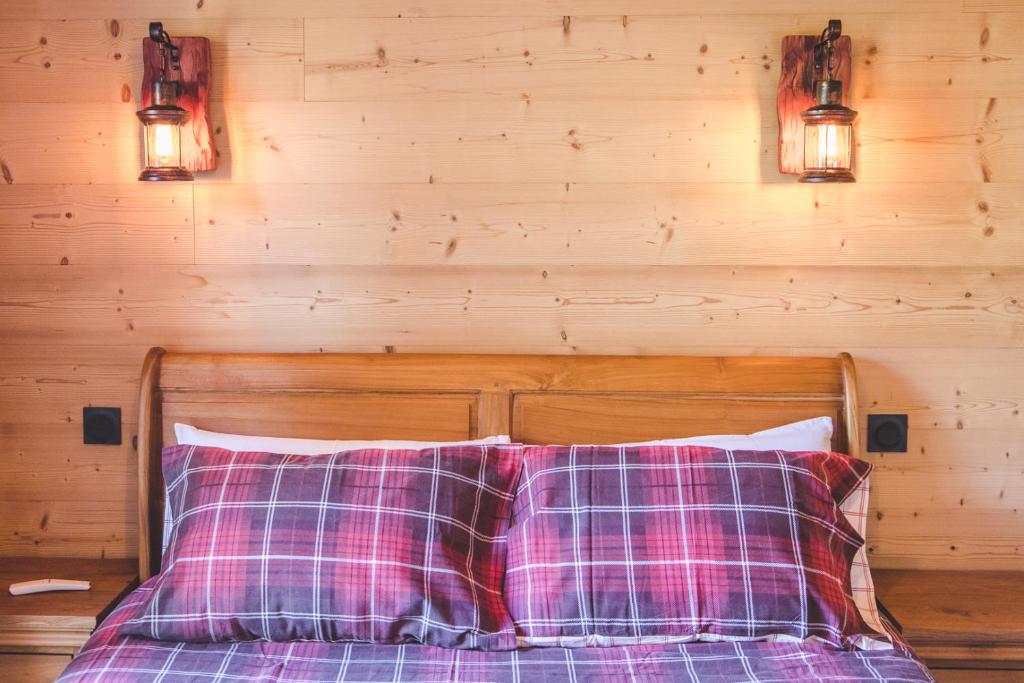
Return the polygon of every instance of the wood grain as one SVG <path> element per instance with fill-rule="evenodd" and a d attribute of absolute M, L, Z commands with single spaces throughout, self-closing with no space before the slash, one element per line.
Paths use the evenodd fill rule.
<path fill-rule="evenodd" d="M 514 433 L 526 442 L 542 444 L 617 443 L 718 434 L 751 433 L 790 422 L 826 415 L 839 422 L 840 402 L 818 399 L 803 400 L 793 399 L 785 405 L 756 403 L 724 399 L 693 399 L 673 395 L 571 394 L 545 391 L 519 393 L 514 397 L 512 424 Z"/>
<path fill-rule="evenodd" d="M 0 405 L 0 555 L 131 557 L 137 553 L 134 436 L 138 431 L 138 372 L 147 348 L 236 351 L 449 352 L 816 355 L 853 351 L 860 375 L 860 439 L 866 412 L 908 413 L 911 425 L 909 454 L 863 454 L 876 464 L 870 538 L 874 564 L 892 567 L 1020 569 L 1024 386 L 1020 300 L 1024 251 L 1023 5 L 1017 0 L 812 1 L 604 0 L 422 0 L 160 0 L 6 0 L 0 20 Z M 782 35 L 818 32 L 829 16 L 840 17 L 854 44 L 852 104 L 860 113 L 855 187 L 802 187 L 776 172 L 776 93 Z M 218 172 L 189 187 L 139 186 L 140 128 L 136 120 L 146 24 L 158 17 L 173 34 L 209 37 L 214 65 L 212 121 L 222 153 Z M 81 444 L 81 407 L 121 405 L 126 443 L 117 448 Z M 484 392 L 476 403 L 480 424 L 512 426 L 500 400 Z"/>
<path fill-rule="evenodd" d="M 69 663 L 71 659 L 70 655 L 11 654 L 0 653 L 0 674 L 5 682 L 14 683 L 46 683 L 55 680 Z"/>
<path fill-rule="evenodd" d="M 134 562 L 124 560 L 107 560 L 16 558 L 0 558 L 0 583 L 6 586 L 16 582 L 55 577 L 90 581 L 92 585 L 90 591 L 44 593 L 25 596 L 12 596 L 6 591 L 0 592 L 0 643 L 9 651 L 15 647 L 21 652 L 74 653 L 106 615 L 110 604 L 137 584 Z"/>
<path fill-rule="evenodd" d="M 213 350 L 313 350 L 357 344 L 395 345 L 418 350 L 487 348 L 506 352 L 552 344 L 583 353 L 604 349 L 645 349 L 647 340 L 699 329 L 699 335 L 678 338 L 673 345 L 746 347 L 754 334 L 762 345 L 791 345 L 797 327 L 801 344 L 823 346 L 835 341 L 839 332 L 850 344 L 924 348 L 963 344 L 979 348 L 1019 347 L 1024 339 L 1024 269 L 904 269 L 713 267 L 650 267 L 642 270 L 610 267 L 428 269 L 318 266 L 294 270 L 286 266 L 138 267 L 50 267 L 43 280 L 38 266 L 9 266 L 0 273 L 0 288 L 7 303 L 0 311 L 0 342 L 110 344 L 188 343 Z"/>
<path fill-rule="evenodd" d="M 307 16 L 316 17 L 405 17 L 544 16 L 573 14 L 620 15 L 625 11 L 629 16 L 694 15 L 727 16 L 737 14 L 771 14 L 759 0 L 737 0 L 727 3 L 716 3 L 700 0 L 531 0 L 513 3 L 502 0 L 483 0 L 472 3 L 459 0 L 298 0 L 288 3 L 253 2 L 246 0 L 207 1 L 200 5 L 194 0 L 134 0 L 120 8 L 122 16 L 145 19 L 157 16 L 168 18 L 279 17 Z M 109 13 L 109 3 L 104 0 L 81 0 L 71 5 L 59 0 L 8 0 L 10 17 L 91 18 Z M 856 5 L 860 11 L 885 13 L 959 11 L 964 0 L 902 0 L 899 4 L 882 0 L 863 0 Z M 851 9 L 849 3 L 842 0 L 790 0 L 785 7 L 791 12 L 848 13 Z M 967 0 L 972 3 L 989 3 L 1011 8 L 1016 0 Z"/>
<path fill-rule="evenodd" d="M 609 184 L 458 184 L 248 185 L 195 185 L 197 264 L 248 263 L 378 265 L 651 265 L 802 265 L 913 266 L 1024 265 L 1024 186 L 1016 183 L 859 183 L 851 186 L 786 184 L 624 183 Z"/>
<path fill-rule="evenodd" d="M 930 672 L 938 683 L 1024 683 L 1024 671 L 1018 671 L 1002 669 L 983 670 L 975 669 L 945 669 L 929 668 Z"/>
<path fill-rule="evenodd" d="M 1018 482 L 1024 467 L 1024 438 L 1011 405 L 1022 405 L 1023 377 L 1005 371 L 1024 362 L 1020 349 L 929 349 L 926 354 L 914 349 L 855 348 L 860 378 L 861 413 L 911 410 L 910 453 L 886 455 L 860 453 L 876 465 L 869 538 L 876 566 L 1019 567 L 1024 557 L 1014 537 L 1022 504 Z M 135 459 L 129 435 L 135 433 L 138 374 L 145 347 L 42 346 L 0 346 L 0 368 L 17 369 L 17 375 L 0 371 L 0 501 L 9 501 L 2 516 L 14 533 L 0 538 L 0 553 L 56 555 L 72 540 L 84 556 L 130 557 L 135 555 Z M 122 405 L 125 440 L 121 447 L 81 446 L 81 405 Z M 283 384 L 242 364 L 223 377 L 225 391 L 240 377 L 274 390 Z M 679 340 L 667 336 L 644 348 L 649 353 L 680 353 Z M 520 351 L 568 353 L 560 337 Z M 738 349 L 738 353 L 791 354 L 791 346 Z M 961 391 L 960 406 L 950 401 L 928 405 L 929 397 L 955 397 Z M 836 348 L 811 348 L 807 352 L 822 356 L 836 353 Z M 688 346 L 686 352 L 712 354 L 717 348 Z M 356 341 L 349 350 L 382 350 Z M 309 382 L 327 382 L 322 370 L 311 374 Z M 70 504 L 84 490 L 90 492 L 90 501 Z M 180 369 L 169 379 L 175 383 L 189 381 L 187 375 L 177 379 Z M 1008 406 L 991 410 L 985 405 Z"/>
<path fill-rule="evenodd" d="M 820 12 L 805 15 L 759 14 L 734 16 L 727 23 L 684 16 L 595 16 L 572 16 L 570 33 L 565 34 L 560 13 L 541 17 L 459 18 L 318 19 L 307 23 L 305 72 L 307 100 L 459 100 L 528 99 L 532 101 L 605 99 L 611 91 L 623 99 L 749 99 L 752 93 L 771 98 L 773 111 L 783 60 L 779 41 L 785 34 L 800 33 L 817 37 L 826 23 Z M 999 80 L 1022 78 L 1021 47 L 1016 37 L 1024 26 L 1024 17 L 1013 15 L 992 17 L 955 12 L 930 14 L 928 22 L 921 22 L 918 15 L 852 14 L 843 11 L 844 33 L 854 37 L 853 62 L 847 61 L 841 78 L 854 100 L 873 99 L 988 97 Z"/>
<path fill-rule="evenodd" d="M 82 20 L 66 21 L 64 13 L 48 20 L 34 17 L 29 21 L 9 21 L 10 3 L 5 3 L 5 18 L 0 23 L 0 41 L 5 47 L 0 57 L 0 102 L 40 102 L 44 103 L 95 102 L 138 104 L 143 73 L 142 41 L 148 36 L 148 21 L 160 17 L 172 36 L 201 36 L 210 39 L 214 74 L 210 96 L 214 101 L 267 100 L 301 100 L 303 96 L 303 53 L 302 20 L 294 18 L 255 21 L 235 18 L 230 20 L 171 20 L 158 9 L 132 19 L 118 10 L 117 18 L 110 18 L 110 6 Z M 129 9 L 127 4 L 120 4 L 117 10 Z"/>
<path fill-rule="evenodd" d="M 138 437 L 135 449 L 138 471 L 136 505 L 138 523 L 135 529 L 138 541 L 138 552 L 137 557 L 140 581 L 145 581 L 151 574 L 148 567 L 159 566 L 162 544 L 150 534 L 142 531 L 150 528 L 151 520 L 162 519 L 162 499 L 151 495 L 152 490 L 162 490 L 162 471 L 160 467 L 148 467 L 143 464 L 155 452 L 160 452 L 163 437 L 162 408 L 158 393 L 161 361 L 166 352 L 161 347 L 153 347 L 147 352 L 143 362 L 139 384 L 138 405 Z"/>
<path fill-rule="evenodd" d="M 20 187 L 0 184 L 0 264 L 43 264 L 120 263 L 190 263 L 194 260 L 193 202 L 191 185 L 179 183 L 164 183 L 145 186 L 136 183 L 131 185 L 75 186 L 48 185 Z"/>
<path fill-rule="evenodd" d="M 365 440 L 383 438 L 402 440 L 454 441 L 475 438 L 475 423 L 470 419 L 476 404 L 476 394 L 371 393 L 319 395 L 312 401 L 309 396 L 271 393 L 255 397 L 244 392 L 207 392 L 201 395 L 179 395 L 172 391 L 163 391 L 163 443 L 172 443 L 174 423 L 181 422 L 211 431 L 301 438 Z"/>
<path fill-rule="evenodd" d="M 955 665 L 969 658 L 974 663 L 996 667 L 1009 662 L 1015 668 L 1024 668 L 1024 603 L 1006 598 L 1020 590 L 1020 574 L 1016 572 L 976 572 L 970 573 L 946 571 L 918 572 L 900 570 L 876 571 L 875 582 L 878 597 L 903 625 L 903 633 L 922 658 L 930 665 Z"/>
<path fill-rule="evenodd" d="M 460 102 L 422 102 L 413 107 L 393 102 L 238 102 L 213 114 L 221 158 L 210 180 L 250 183 L 285 182 L 633 182 L 782 182 L 777 169 L 777 124 L 773 96 L 756 101 L 707 100 L 698 108 L 685 101 L 483 102 L 469 107 Z M 857 162 L 859 182 L 938 181 L 1024 182 L 1022 154 L 1024 135 L 1024 100 L 1003 96 L 994 103 L 987 99 L 952 100 L 937 108 L 919 100 L 866 100 L 858 103 L 860 126 Z M 0 110 L 0 129 L 5 130 L 4 162 L 14 183 L 133 183 L 141 150 L 133 105 L 13 103 Z M 54 131 L 61 130 L 59 145 Z"/>
<path fill-rule="evenodd" d="M 1024 11 L 1024 4 L 1019 0 L 963 0 L 963 7 L 966 12 L 988 12 L 995 11 L 1018 12 Z"/>

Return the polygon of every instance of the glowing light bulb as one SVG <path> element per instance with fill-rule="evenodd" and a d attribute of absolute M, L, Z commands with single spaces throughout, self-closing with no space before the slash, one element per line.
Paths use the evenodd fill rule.
<path fill-rule="evenodd" d="M 156 156 L 160 159 L 161 163 L 165 163 L 169 157 L 174 153 L 173 132 L 171 125 L 162 124 L 154 126 L 154 141 Z"/>
<path fill-rule="evenodd" d="M 833 165 L 835 153 L 834 144 L 830 144 L 831 135 L 830 134 L 832 126 L 822 126 L 823 130 L 819 133 L 818 138 L 819 145 L 818 154 L 818 159 L 821 160 L 823 167 L 828 168 Z"/>

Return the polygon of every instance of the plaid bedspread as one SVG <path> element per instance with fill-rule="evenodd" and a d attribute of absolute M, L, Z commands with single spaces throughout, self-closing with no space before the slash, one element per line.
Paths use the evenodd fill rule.
<path fill-rule="evenodd" d="M 708 643 L 568 649 L 548 648 L 495 652 L 444 649 L 429 646 L 307 642 L 174 643 L 118 635 L 117 626 L 138 613 L 150 591 L 145 585 L 131 594 L 101 625 L 59 679 L 59 683 L 113 682 L 258 681 L 290 683 L 326 681 L 347 682 L 430 682 L 501 683 L 662 681 L 697 683 L 757 683 L 801 681 L 871 681 L 922 682 L 933 681 L 922 664 L 903 649 L 884 651 L 839 651 L 819 644 L 758 642 Z"/>

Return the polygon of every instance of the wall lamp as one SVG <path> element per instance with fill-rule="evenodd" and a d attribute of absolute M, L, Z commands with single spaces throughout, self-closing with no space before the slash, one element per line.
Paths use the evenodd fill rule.
<path fill-rule="evenodd" d="M 820 36 L 786 36 L 783 41 L 782 73 L 779 86 L 778 106 L 780 127 L 779 168 L 782 173 L 799 174 L 799 182 L 856 182 L 852 171 L 854 124 L 858 113 L 845 105 L 843 80 L 850 81 L 850 38 L 842 35 L 842 21 L 832 19 Z"/>
<path fill-rule="evenodd" d="M 180 50 L 173 43 L 160 22 L 152 22 L 149 26 L 150 39 L 158 45 L 161 63 L 159 78 L 153 81 L 151 90 L 152 104 L 135 113 L 144 127 L 145 167 L 139 176 L 139 181 L 192 181 L 194 175 L 182 166 L 181 149 L 181 126 L 189 120 L 190 114 L 177 104 L 180 72 Z"/>
<path fill-rule="evenodd" d="M 818 78 L 814 83 L 816 103 L 801 114 L 804 125 L 804 169 L 799 178 L 799 182 L 855 182 L 852 167 L 853 124 L 858 113 L 842 104 L 843 83 L 835 78 L 836 57 L 835 42 L 841 37 L 841 21 L 831 19 L 814 49 L 814 67 Z"/>
<path fill-rule="evenodd" d="M 208 100 L 210 85 L 210 44 L 208 39 L 192 37 L 171 39 L 161 22 L 150 22 L 149 37 L 143 40 L 144 72 L 142 90 L 142 109 L 135 113 L 143 125 L 145 167 L 139 176 L 139 181 L 192 181 L 194 171 L 212 170 L 216 164 L 216 156 L 210 131 Z"/>

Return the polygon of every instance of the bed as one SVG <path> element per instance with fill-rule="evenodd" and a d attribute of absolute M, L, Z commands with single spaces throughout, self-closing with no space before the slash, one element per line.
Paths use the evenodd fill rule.
<path fill-rule="evenodd" d="M 404 354 L 233 354 L 169 353 L 153 348 L 145 360 L 140 387 L 139 452 L 139 571 L 143 584 L 110 615 L 63 674 L 62 682 L 131 680 L 406 681 L 544 681 L 622 680 L 721 681 L 856 680 L 929 681 L 931 676 L 887 620 L 895 648 L 879 650 L 839 649 L 820 642 L 717 642 L 651 643 L 604 647 L 526 647 L 505 651 L 483 651 L 404 644 L 390 645 L 354 642 L 177 642 L 122 635 L 118 627 L 139 616 L 161 567 L 165 488 L 161 473 L 162 448 L 174 444 L 174 423 L 185 422 L 211 431 L 299 438 L 462 440 L 503 433 L 525 444 L 617 443 L 706 434 L 749 433 L 784 423 L 826 415 L 836 423 L 831 449 L 856 456 L 860 451 L 854 360 L 846 353 L 831 358 L 558 356 Z"/>

